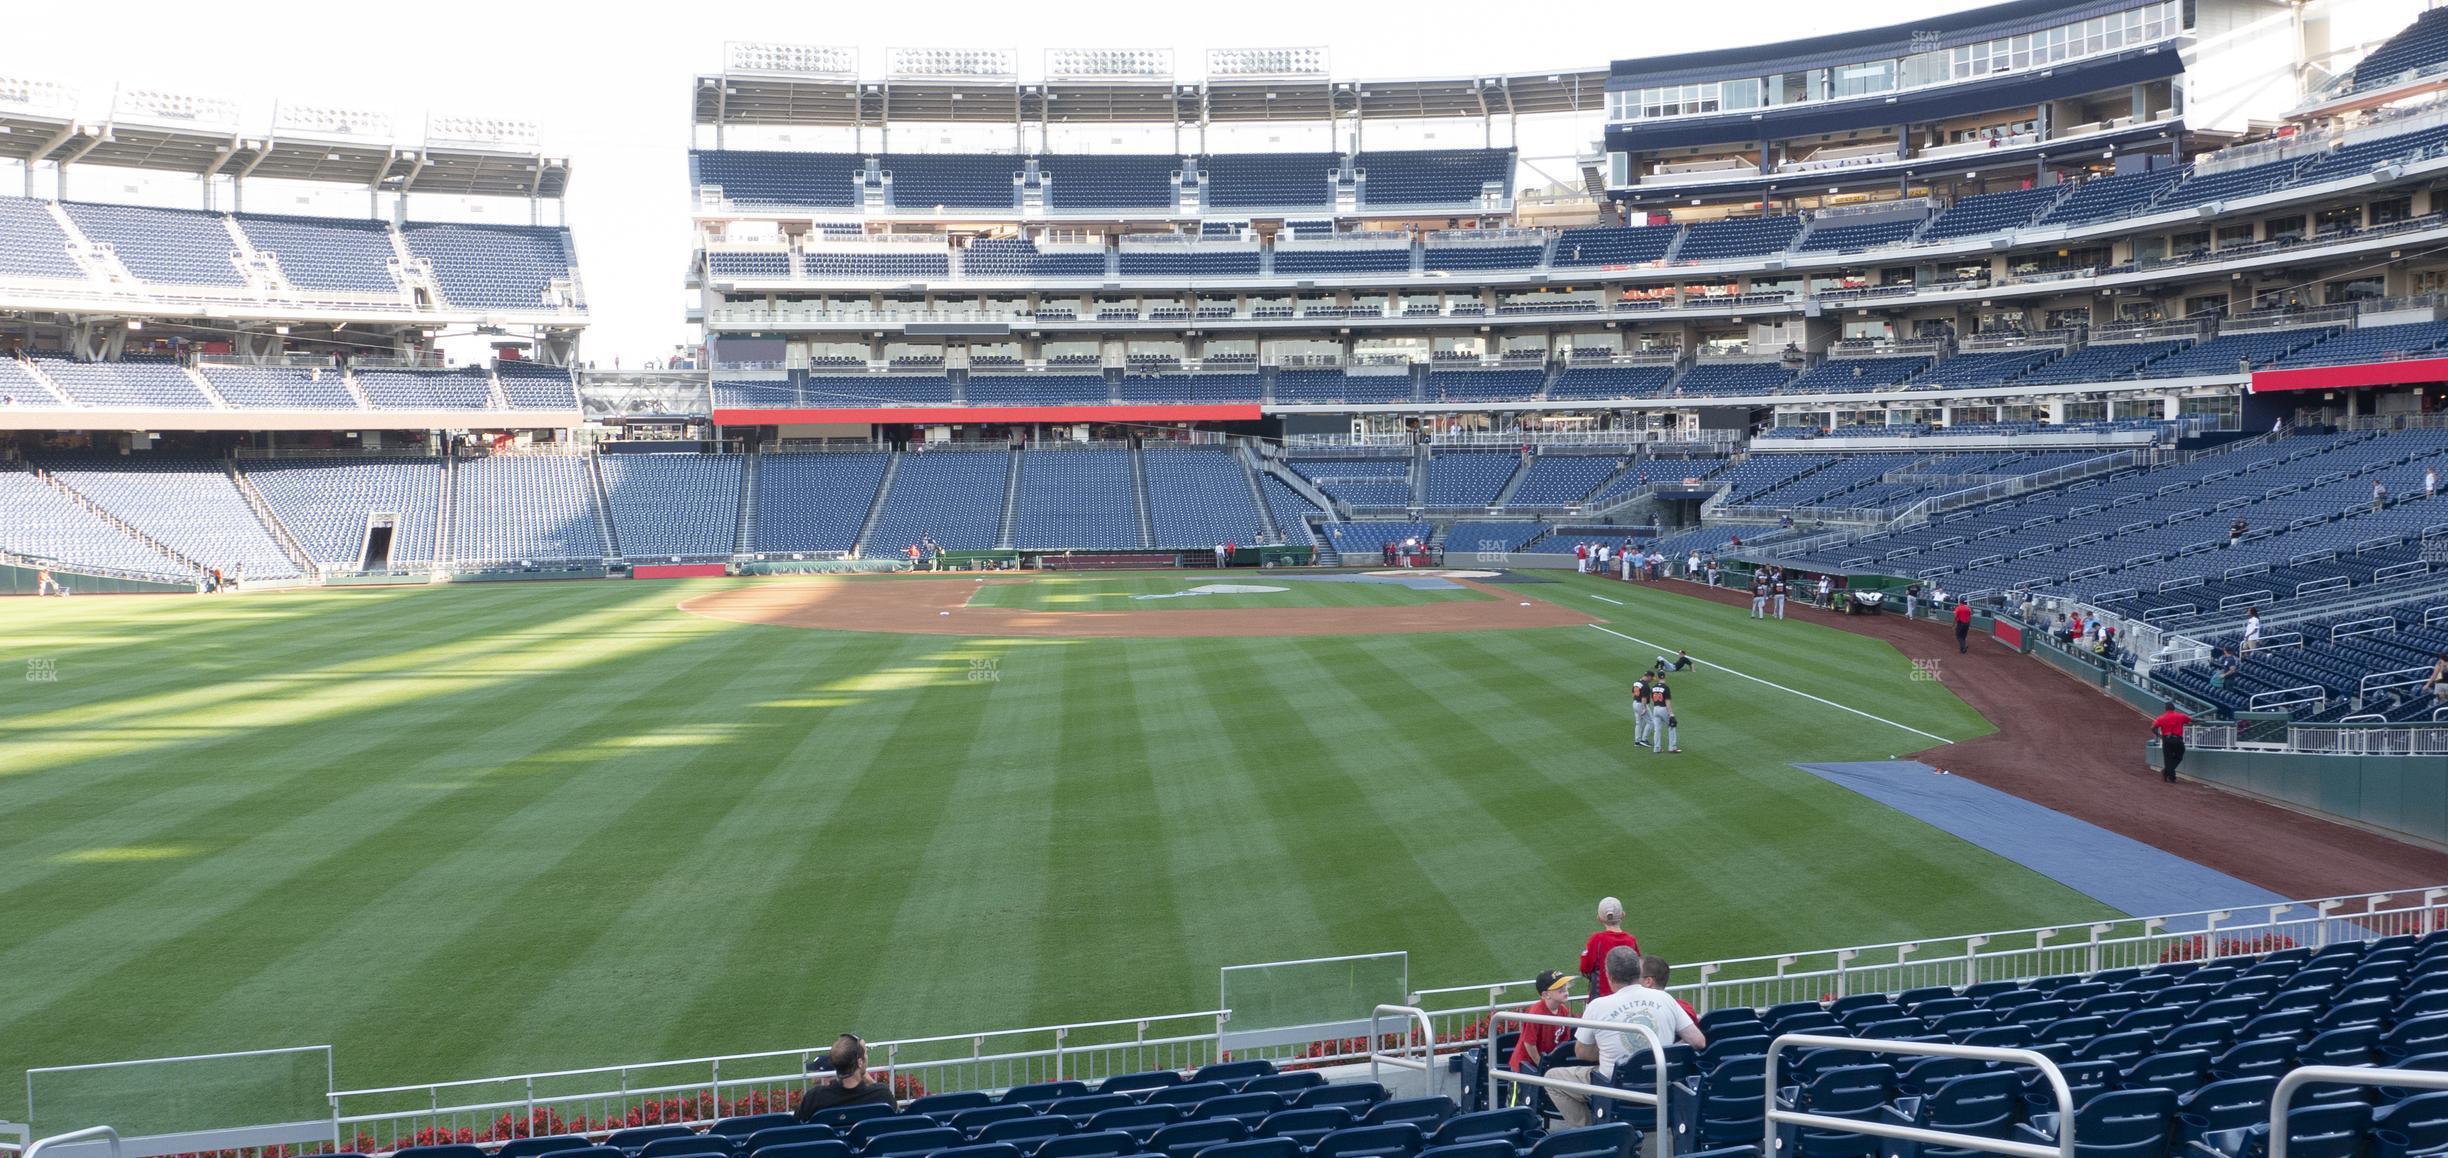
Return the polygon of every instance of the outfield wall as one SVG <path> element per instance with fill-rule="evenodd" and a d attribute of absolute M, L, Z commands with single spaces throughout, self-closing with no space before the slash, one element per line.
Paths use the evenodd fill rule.
<path fill-rule="evenodd" d="M 2448 760 L 2422 756 L 2341 754 L 2196 748 L 2188 750 L 2180 774 L 2212 785 L 2296 810 L 2428 847 L 2448 850 Z M 2149 745 L 2151 762 L 2159 762 L 2158 744 Z"/>
<path fill-rule="evenodd" d="M 101 594 L 195 594 L 195 586 L 191 583 L 156 581 L 72 572 L 53 568 L 54 578 L 76 595 Z M 38 568 L 11 563 L 0 563 L 0 596 L 35 596 L 39 594 Z"/>

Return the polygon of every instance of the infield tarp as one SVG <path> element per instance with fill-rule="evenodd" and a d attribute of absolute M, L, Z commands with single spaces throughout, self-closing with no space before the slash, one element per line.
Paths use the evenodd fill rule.
<path fill-rule="evenodd" d="M 2135 916 L 2283 904 L 2290 899 L 2182 857 L 1957 775 L 1938 775 L 1933 767 L 1913 760 L 1802 764 L 1796 766 L 2022 865 L 2116 909 Z M 2137 793 L 2163 789 L 2155 776 L 2136 776 L 2133 788 Z"/>

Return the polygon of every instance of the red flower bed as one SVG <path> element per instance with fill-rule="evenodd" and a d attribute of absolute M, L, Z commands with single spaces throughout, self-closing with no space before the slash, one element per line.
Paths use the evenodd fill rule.
<path fill-rule="evenodd" d="M 2300 947 L 2294 939 L 2281 934 L 2267 933 L 2255 937 L 2235 938 L 2222 938 L 2217 942 L 2216 955 L 2221 957 L 2257 955 Z M 2211 956 L 2208 935 L 2200 935 L 2169 944 L 2158 959 L 2163 963 L 2202 960 Z"/>

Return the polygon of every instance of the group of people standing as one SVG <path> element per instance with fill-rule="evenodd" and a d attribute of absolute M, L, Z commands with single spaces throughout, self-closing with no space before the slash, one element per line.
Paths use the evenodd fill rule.
<path fill-rule="evenodd" d="M 1657 580 L 1666 576 L 1667 558 L 1652 545 L 1645 547 L 1637 546 L 1627 539 L 1618 543 L 1596 542 L 1582 542 L 1575 545 L 1576 569 L 1583 574 L 1610 575 L 1623 580 Z"/>

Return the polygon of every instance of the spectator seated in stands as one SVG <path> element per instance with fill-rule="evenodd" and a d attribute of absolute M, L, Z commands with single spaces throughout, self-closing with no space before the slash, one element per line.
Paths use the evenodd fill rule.
<path fill-rule="evenodd" d="M 1515 1047 L 1507 1061 L 1508 1068 L 1515 1072 L 1538 1074 L 1572 1060 L 1572 1027 L 1522 1021 Z M 1572 1017 L 1573 1013 L 1569 1003 L 1569 975 L 1548 969 L 1539 973 L 1533 982 L 1540 999 L 1527 1012 L 1543 1016 Z"/>
<path fill-rule="evenodd" d="M 1646 958 L 1627 946 L 1617 946 L 1608 952 L 1604 967 L 1614 991 L 1589 1002 L 1582 1016 L 1591 1021 L 1647 1025 L 1663 1044 L 1682 1042 L 1697 1050 L 1706 1048 L 1707 1038 L 1677 1001 L 1661 989 L 1648 988 L 1640 984 Z M 1593 1084 L 1612 1080 L 1617 1064 L 1626 1057 L 1646 1053 L 1646 1043 L 1626 1032 L 1581 1027 L 1575 1034 L 1575 1054 L 1581 1065 L 1555 1067 L 1546 1076 L 1564 1081 Z M 1573 1089 L 1550 1088 L 1550 1093 L 1568 1129 L 1589 1125 L 1592 1113 L 1587 1095 Z M 1661 959 L 1654 968 L 1662 977 L 1668 968 Z"/>
<path fill-rule="evenodd" d="M 820 1112 L 842 1106 L 868 1104 L 897 1105 L 888 1084 L 873 1079 L 866 1071 L 867 1050 L 864 1041 L 852 1034 L 843 1034 L 838 1038 L 826 1058 L 810 1063 L 811 1083 L 796 1106 L 795 1117 L 803 1123 L 811 1120 Z"/>

